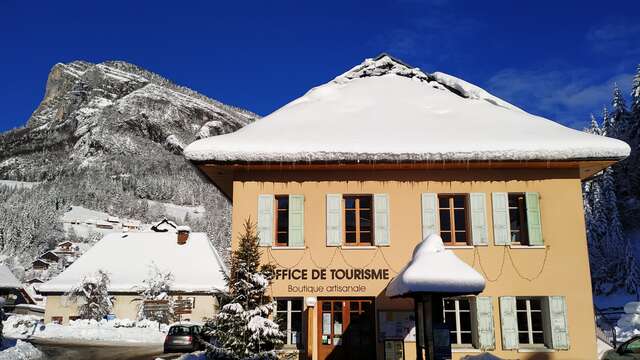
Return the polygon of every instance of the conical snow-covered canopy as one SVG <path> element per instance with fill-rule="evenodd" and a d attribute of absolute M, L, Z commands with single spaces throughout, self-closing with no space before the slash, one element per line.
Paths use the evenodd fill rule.
<path fill-rule="evenodd" d="M 460 259 L 450 250 L 446 250 L 440 235 L 432 234 L 420 243 L 414 250 L 412 259 L 390 283 L 387 288 L 386 295 L 390 297 L 395 297 L 423 293 L 456 294 L 477 294 L 485 288 L 485 280 L 482 275 Z"/>
<path fill-rule="evenodd" d="M 377 161 L 381 162 L 414 161 L 600 160 L 616 160 L 626 157 L 631 150 L 627 144 L 618 140 L 585 133 L 528 113 L 492 95 L 478 87 L 444 73 L 424 73 L 386 55 L 373 59 L 369 59 L 328 83 L 315 88 L 271 114 L 233 133 L 207 138 L 194 142 L 185 149 L 185 156 L 195 161 L 238 162 L 276 162 Z"/>

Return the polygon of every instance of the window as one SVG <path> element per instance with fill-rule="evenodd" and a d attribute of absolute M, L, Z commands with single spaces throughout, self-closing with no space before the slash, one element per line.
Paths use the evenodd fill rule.
<path fill-rule="evenodd" d="M 55 324 L 62 324 L 63 322 L 63 317 L 61 316 L 52 316 L 51 318 L 51 322 Z"/>
<path fill-rule="evenodd" d="M 275 197 L 276 208 L 275 225 L 276 233 L 275 242 L 275 246 L 289 246 L 289 236 L 288 232 L 289 222 L 289 195 L 279 195 Z"/>
<path fill-rule="evenodd" d="M 302 299 L 277 299 L 276 301 L 277 313 L 276 320 L 281 330 L 286 333 L 285 345 L 298 347 L 301 345 L 302 333 L 302 312 L 303 310 Z"/>
<path fill-rule="evenodd" d="M 341 340 L 343 332 L 343 300 L 337 300 L 335 301 L 322 301 L 322 323 L 321 321 L 322 332 L 321 345 L 331 345 L 336 346 L 342 344 Z"/>
<path fill-rule="evenodd" d="M 468 245 L 467 226 L 467 196 L 460 194 L 453 194 L 451 195 L 438 195 L 440 226 L 440 235 L 446 245 Z"/>
<path fill-rule="evenodd" d="M 528 245 L 527 216 L 526 199 L 524 193 L 508 193 L 508 204 L 510 227 L 510 236 L 512 244 L 523 245 Z"/>
<path fill-rule="evenodd" d="M 542 299 L 538 298 L 516 298 L 516 308 L 518 328 L 518 341 L 521 346 L 544 346 L 545 344 L 542 304 Z"/>
<path fill-rule="evenodd" d="M 454 299 L 443 299 L 443 315 L 445 324 L 449 325 L 451 344 L 455 347 L 473 347 L 472 332 L 471 308 L 469 299 L 461 298 Z"/>
<path fill-rule="evenodd" d="M 353 246 L 369 246 L 373 244 L 373 195 L 350 195 L 343 197 L 344 204 L 345 244 Z"/>

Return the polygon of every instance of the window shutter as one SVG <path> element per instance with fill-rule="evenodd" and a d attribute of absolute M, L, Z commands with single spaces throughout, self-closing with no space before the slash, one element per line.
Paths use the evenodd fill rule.
<path fill-rule="evenodd" d="M 260 194 L 258 200 L 258 228 L 259 246 L 272 246 L 274 238 L 274 195 L 270 194 Z"/>
<path fill-rule="evenodd" d="M 542 236 L 541 227 L 541 220 L 539 200 L 539 194 L 536 192 L 527 192 L 525 196 L 526 201 L 527 213 L 528 236 L 530 245 L 544 245 Z"/>
<path fill-rule="evenodd" d="M 471 225 L 472 239 L 473 245 L 487 245 L 488 243 L 486 212 L 486 193 L 470 193 L 470 203 Z"/>
<path fill-rule="evenodd" d="M 389 203 L 387 194 L 374 194 L 374 225 L 375 229 L 374 236 L 375 245 L 380 246 L 386 246 L 390 245 L 389 216 Z"/>
<path fill-rule="evenodd" d="M 552 348 L 564 350 L 569 349 L 569 341 L 568 330 L 566 301 L 564 296 L 550 296 L 547 301 L 548 305 L 549 323 L 550 321 L 551 338 Z"/>
<path fill-rule="evenodd" d="M 423 240 L 432 234 L 438 234 L 439 230 L 437 220 L 437 193 L 422 193 L 422 240 Z"/>
<path fill-rule="evenodd" d="M 479 296 L 475 298 L 475 314 L 477 333 L 477 347 L 483 350 L 495 350 L 495 344 L 494 325 L 493 316 L 492 297 Z"/>
<path fill-rule="evenodd" d="M 340 246 L 342 239 L 342 194 L 326 194 L 326 242 L 327 246 Z"/>
<path fill-rule="evenodd" d="M 510 240 L 509 212 L 508 209 L 508 194 L 503 192 L 494 192 L 492 195 L 492 199 L 494 231 L 494 241 L 495 245 L 509 245 L 511 241 Z"/>
<path fill-rule="evenodd" d="M 518 329 L 516 309 L 516 297 L 500 297 L 500 312 L 502 336 L 502 349 L 509 350 L 517 349 L 519 344 L 518 335 Z"/>
<path fill-rule="evenodd" d="M 288 223 L 288 227 L 289 247 L 304 247 L 304 195 L 289 195 Z"/>

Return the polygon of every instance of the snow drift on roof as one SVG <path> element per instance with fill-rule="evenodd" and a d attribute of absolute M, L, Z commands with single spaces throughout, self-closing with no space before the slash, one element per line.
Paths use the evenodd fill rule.
<path fill-rule="evenodd" d="M 315 88 L 271 114 L 233 133 L 201 139 L 187 146 L 184 153 L 190 160 L 232 162 L 242 161 L 259 162 L 360 161 L 474 161 L 620 159 L 626 157 L 631 149 L 627 144 L 618 140 L 585 133 L 564 126 L 544 118 L 529 114 L 473 85 L 449 75 L 441 73 L 428 74 L 385 55 L 375 59 L 369 59 L 328 83 Z"/>
<path fill-rule="evenodd" d="M 414 293 L 474 294 L 481 292 L 485 286 L 485 281 L 481 274 L 460 259 L 450 250 L 446 250 L 439 235 L 433 233 L 420 243 L 414 250 L 412 259 L 390 283 L 387 288 L 386 295 L 390 297 L 401 296 Z"/>
<path fill-rule="evenodd" d="M 189 292 L 214 292 L 224 290 L 225 284 L 221 271 L 224 265 L 204 233 L 191 233 L 186 244 L 177 245 L 177 236 L 175 232 L 136 232 L 132 233 L 109 233 L 58 276 L 40 286 L 39 292 L 66 292 L 81 281 L 83 277 L 94 273 L 100 269 L 109 273 L 111 281 L 109 290 L 113 292 L 131 292 L 139 290 L 145 279 L 149 277 L 150 266 L 153 262 L 161 271 L 171 271 L 175 280 L 170 290 Z"/>

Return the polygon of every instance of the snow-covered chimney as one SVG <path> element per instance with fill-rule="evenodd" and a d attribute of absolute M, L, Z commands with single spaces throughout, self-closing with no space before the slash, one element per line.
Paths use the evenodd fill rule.
<path fill-rule="evenodd" d="M 178 226 L 176 230 L 177 230 L 177 244 L 179 245 L 183 245 L 187 243 L 191 230 L 190 227 L 186 226 Z"/>

